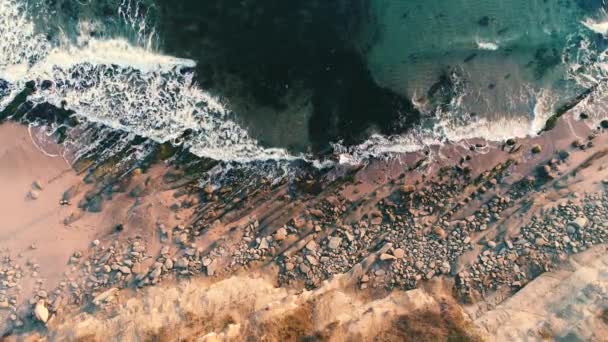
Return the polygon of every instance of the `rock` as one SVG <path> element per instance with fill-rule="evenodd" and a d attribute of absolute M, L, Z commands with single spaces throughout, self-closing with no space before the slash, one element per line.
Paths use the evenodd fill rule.
<path fill-rule="evenodd" d="M 405 185 L 401 187 L 401 191 L 404 193 L 408 193 L 413 192 L 415 191 L 415 187 L 412 185 Z"/>
<path fill-rule="evenodd" d="M 566 229 L 567 231 L 567 233 L 571 234 L 575 234 L 576 232 L 576 228 L 572 225 L 568 225 Z"/>
<path fill-rule="evenodd" d="M 213 194 L 214 190 L 213 186 L 211 184 L 207 184 L 204 188 L 204 192 L 208 195 L 209 195 Z"/>
<path fill-rule="evenodd" d="M 157 268 L 156 268 L 149 274 L 149 278 L 154 281 L 158 279 L 162 273 L 162 269 L 159 267 Z"/>
<path fill-rule="evenodd" d="M 398 248 L 393 251 L 393 256 L 398 259 L 402 259 L 405 255 L 405 251 L 401 248 Z"/>
<path fill-rule="evenodd" d="M 283 227 L 282 227 L 278 229 L 274 236 L 275 240 L 278 241 L 282 241 L 286 238 L 288 234 L 287 230 Z"/>
<path fill-rule="evenodd" d="M 189 265 L 189 260 L 186 258 L 179 258 L 175 264 L 176 267 L 179 268 L 187 268 Z"/>
<path fill-rule="evenodd" d="M 447 234 L 445 230 L 440 227 L 436 226 L 433 230 L 434 233 L 441 239 L 445 239 L 447 236 Z"/>
<path fill-rule="evenodd" d="M 35 316 L 40 322 L 45 323 L 48 321 L 49 316 L 49 312 L 44 301 L 40 300 L 36 305 L 34 309 L 34 312 Z"/>
<path fill-rule="evenodd" d="M 546 246 L 548 243 L 544 238 L 540 237 L 535 239 L 535 245 L 538 246 Z"/>
<path fill-rule="evenodd" d="M 93 299 L 93 303 L 96 305 L 100 305 L 101 303 L 106 302 L 118 292 L 120 290 L 117 288 L 110 288 L 97 296 Z"/>
<path fill-rule="evenodd" d="M 213 259 L 206 257 L 205 257 L 202 262 L 203 266 L 207 267 L 208 266 L 212 263 Z"/>
<path fill-rule="evenodd" d="M 265 238 L 266 237 L 262 238 L 258 247 L 259 250 L 266 250 L 270 247 L 269 246 L 267 239 Z"/>
<path fill-rule="evenodd" d="M 43 190 L 43 186 L 41 181 L 37 180 L 32 183 L 32 188 L 35 190 L 41 191 Z"/>
<path fill-rule="evenodd" d="M 212 276 L 216 273 L 218 265 L 218 263 L 217 259 L 214 259 L 210 264 L 206 266 L 206 270 L 207 276 Z"/>
<path fill-rule="evenodd" d="M 285 263 L 285 267 L 286 271 L 292 271 L 295 267 L 296 266 L 292 263 L 290 262 L 286 262 L 288 263 Z"/>
<path fill-rule="evenodd" d="M 314 252 L 317 250 L 317 245 L 315 241 L 316 240 L 312 240 L 308 242 L 305 247 L 306 247 L 307 250 Z"/>
<path fill-rule="evenodd" d="M 490 248 L 495 248 L 497 246 L 496 242 L 495 242 L 491 240 L 489 241 L 487 241 L 487 246 Z"/>
<path fill-rule="evenodd" d="M 310 255 L 306 255 L 306 260 L 313 266 L 317 266 L 319 263 L 317 259 L 314 256 Z"/>
<path fill-rule="evenodd" d="M 102 211 L 103 205 L 103 200 L 102 196 L 98 195 L 90 199 L 87 203 L 85 209 L 90 212 L 94 213 L 98 213 Z"/>
<path fill-rule="evenodd" d="M 574 220 L 568 223 L 568 227 L 573 227 L 578 230 L 581 230 L 587 226 L 588 220 L 586 217 L 579 216 Z"/>
<path fill-rule="evenodd" d="M 174 269 L 173 268 L 173 261 L 171 259 L 167 258 L 164 263 L 164 267 L 168 270 Z"/>
<path fill-rule="evenodd" d="M 101 243 L 100 242 L 99 240 L 96 240 L 92 241 L 92 246 L 96 247 L 97 246 Z"/>
<path fill-rule="evenodd" d="M 310 272 L 310 268 L 306 265 L 303 263 L 301 264 L 300 264 L 299 268 L 302 273 L 307 274 Z"/>
<path fill-rule="evenodd" d="M 131 274 L 131 269 L 129 267 L 125 266 L 121 266 L 120 268 L 119 266 L 119 271 L 124 274 L 127 275 L 127 274 Z"/>
<path fill-rule="evenodd" d="M 38 191 L 34 190 L 30 190 L 28 194 L 28 197 L 32 200 L 36 200 L 40 197 L 40 193 Z"/>
<path fill-rule="evenodd" d="M 62 201 L 68 202 L 74 198 L 76 196 L 77 196 L 80 191 L 80 186 L 78 185 L 74 185 L 64 192 L 62 196 Z"/>
<path fill-rule="evenodd" d="M 395 260 L 396 258 L 396 257 L 390 254 L 384 253 L 383 252 L 380 256 L 380 260 L 384 261 L 391 260 Z"/>
<path fill-rule="evenodd" d="M 335 250 L 339 248 L 341 244 L 343 238 L 334 236 L 335 237 L 330 237 L 329 240 L 328 247 L 333 250 Z"/>
<path fill-rule="evenodd" d="M 440 271 L 444 274 L 449 274 L 451 270 L 451 266 L 450 266 L 449 262 L 445 261 L 441 264 L 440 269 Z"/>
<path fill-rule="evenodd" d="M 541 153 L 542 151 L 542 147 L 540 145 L 536 144 L 531 148 L 531 152 L 535 154 Z"/>

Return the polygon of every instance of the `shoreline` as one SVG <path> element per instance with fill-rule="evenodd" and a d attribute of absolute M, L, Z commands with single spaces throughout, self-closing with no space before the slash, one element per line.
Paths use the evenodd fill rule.
<path fill-rule="evenodd" d="M 587 209 L 604 200 L 592 196 L 605 192 L 604 180 L 608 178 L 606 135 L 565 114 L 554 129 L 538 137 L 517 140 L 511 145 L 474 141 L 432 148 L 425 153 L 406 153 L 391 159 L 376 159 L 361 167 L 339 165 L 329 170 L 304 170 L 275 184 L 260 173 L 234 170 L 213 186 L 200 184 L 197 180 L 215 165 L 193 160 L 185 153 L 163 152 L 162 145 L 154 155 L 161 158 L 141 164 L 132 160 L 124 165 L 113 159 L 75 165 L 77 172 L 54 169 L 53 186 L 41 191 L 34 205 L 61 213 L 51 225 L 62 226 L 64 246 L 54 269 L 46 265 L 38 266 L 57 276 L 30 293 L 26 287 L 6 314 L 5 331 L 25 336 L 42 327 L 51 335 L 85 334 L 88 321 L 105 325 L 106 313 L 145 300 L 157 288 L 177 289 L 191 283 L 204 292 L 232 281 L 247 283 L 259 278 L 261 289 L 271 284 L 300 298 L 288 306 L 284 297 L 271 312 L 283 312 L 306 307 L 312 299 L 324 304 L 326 293 L 350 294 L 369 307 L 381 307 L 380 301 L 415 295 L 421 303 L 402 310 L 436 310 L 439 302 L 449 297 L 449 307 L 467 312 L 460 319 L 467 328 L 459 332 L 469 337 L 500 332 L 486 328 L 493 323 L 475 324 L 484 313 L 535 282 L 537 276 L 551 270 L 584 249 L 568 243 L 594 243 L 605 249 L 605 226 L 597 226 Z M 537 214 L 550 212 L 551 208 L 565 208 L 584 216 L 592 229 L 591 235 L 548 233 L 533 224 Z M 407 313 L 393 308 L 386 311 L 387 321 L 373 329 L 363 314 L 355 314 L 328 336 L 349 336 L 347 326 L 360 324 L 358 334 L 382 334 Z M 14 164 L 18 170 L 49 158 L 30 144 L 29 151 L 9 146 L 3 155 L 28 156 L 23 165 Z M 211 329 L 204 332 L 225 338 L 254 332 L 245 328 L 253 317 L 240 313 L 237 331 Z M 7 216 L 32 203 L 14 199 L 35 175 L 24 173 L 18 190 L 10 192 L 15 206 L 3 215 Z M 18 134 L 26 147 L 26 127 L 4 122 L 0 129 Z M 44 325 L 31 313 L 40 303 L 51 314 Z M 96 335 L 129 339 L 129 335 L 92 329 Z M 576 217 L 553 215 L 566 229 Z M 31 253 L 50 262 L 39 243 Z M 303 329 L 311 333 L 328 327 L 306 323 Z M 169 326 L 142 327 L 154 336 Z M 573 146 L 573 136 L 591 137 L 577 143 L 584 148 Z M 486 261 L 503 266 L 489 273 Z M 57 203 L 69 193 L 66 209 Z M 557 241 L 568 241 L 565 247 L 550 247 Z M 84 316 L 78 316 L 86 308 L 95 308 Z M 442 322 L 442 329 L 457 329 Z M 13 305 L 16 319 L 9 317 Z M 24 283 L 31 280 L 23 271 Z M 5 187 L 10 177 L 4 176 Z"/>

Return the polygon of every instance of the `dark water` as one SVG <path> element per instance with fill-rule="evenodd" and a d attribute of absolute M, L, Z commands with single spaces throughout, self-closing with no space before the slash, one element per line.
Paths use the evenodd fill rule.
<path fill-rule="evenodd" d="M 264 146 L 285 147 L 293 151 L 327 150 L 331 142 L 360 143 L 374 133 L 392 135 L 406 132 L 415 126 L 447 127 L 457 122 L 467 137 L 466 124 L 480 118 L 490 122 L 509 119 L 531 122 L 537 119 L 540 97 L 550 93 L 554 107 L 585 90 L 585 86 L 571 80 L 570 68 L 580 49 L 573 38 L 586 30 L 581 23 L 588 18 L 605 19 L 606 4 L 601 0 L 381 0 L 108 0 L 100 1 L 47 0 L 30 2 L 31 8 L 44 8 L 36 22 L 50 40 L 82 35 L 81 21 L 97 23 L 87 31 L 94 37 L 126 37 L 138 45 L 151 43 L 163 54 L 196 60 L 196 81 L 200 87 L 226 101 L 236 120 Z M 588 30 L 584 33 L 601 52 L 606 46 L 606 37 Z M 141 37 L 154 36 L 153 42 L 141 42 Z"/>
<path fill-rule="evenodd" d="M 158 0 L 162 19 L 161 29 L 164 47 L 168 53 L 193 58 L 199 63 L 197 69 L 198 79 L 202 86 L 228 98 L 244 124 L 262 143 L 289 147 L 301 150 L 312 144 L 317 149 L 325 148 L 329 142 L 342 139 L 347 143 L 358 142 L 365 138 L 365 132 L 373 127 L 386 135 L 399 132 L 418 121 L 419 115 L 407 98 L 377 84 L 369 71 L 365 57 L 366 48 L 373 43 L 373 37 L 364 38 L 371 15 L 368 0 L 333 1 L 306 0 L 290 1 L 276 0 L 254 1 L 228 0 L 186 0 L 178 1 Z"/>
<path fill-rule="evenodd" d="M 190 57 L 198 62 L 197 75 L 202 86 L 228 98 L 243 124 L 264 144 L 302 150 L 309 146 L 323 150 L 329 142 L 341 140 L 348 144 L 359 143 L 373 132 L 388 134 L 401 133 L 421 121 L 422 115 L 434 115 L 435 108 L 461 115 L 478 115 L 492 119 L 499 115 L 519 115 L 531 120 L 537 98 L 529 89 L 552 88 L 560 97 L 572 96 L 577 91 L 564 83 L 562 55 L 569 35 L 578 30 L 583 18 L 602 9 L 602 0 L 491 0 L 421 1 L 407 0 L 297 1 L 261 0 L 242 1 L 234 0 L 157 0 L 163 48 L 170 54 Z M 462 108 L 448 108 L 458 91 L 450 74 L 464 79 L 471 95 L 459 103 Z M 412 105 L 411 99 L 416 97 L 432 107 L 422 114 Z M 496 49 L 482 47 L 482 43 L 496 43 Z"/>

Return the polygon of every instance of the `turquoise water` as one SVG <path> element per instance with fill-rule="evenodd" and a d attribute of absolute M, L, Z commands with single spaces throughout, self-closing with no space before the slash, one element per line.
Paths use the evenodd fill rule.
<path fill-rule="evenodd" d="M 532 115 L 531 110 L 535 101 L 532 97 L 542 89 L 551 89 L 560 95 L 568 93 L 563 82 L 565 73 L 562 56 L 568 37 L 582 28 L 581 22 L 588 14 L 575 1 L 513 0 L 506 1 L 494 0 L 471 1 L 467 0 L 429 0 L 425 2 L 397 0 L 375 0 L 373 8 L 373 13 L 380 25 L 377 41 L 367 52 L 369 67 L 378 82 L 402 94 L 424 101 L 427 90 L 434 84 L 442 73 L 454 72 L 465 80 L 470 93 L 461 104 L 469 111 L 488 117 L 503 115 Z"/>

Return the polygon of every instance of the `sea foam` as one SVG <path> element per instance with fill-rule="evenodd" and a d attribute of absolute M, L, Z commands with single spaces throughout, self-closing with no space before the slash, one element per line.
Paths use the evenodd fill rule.
<path fill-rule="evenodd" d="M 88 27 L 94 27 L 95 23 L 81 22 L 82 35 L 76 39 L 58 39 L 52 43 L 42 34 L 37 33 L 27 14 L 27 9 L 15 0 L 0 0 L 0 79 L 7 81 L 0 95 L 0 111 L 30 81 L 52 80 L 55 87 L 34 94 L 29 99 L 35 103 L 49 102 L 58 106 L 65 102 L 83 120 L 146 137 L 157 142 L 169 142 L 186 145 L 195 155 L 226 161 L 245 162 L 265 160 L 283 160 L 304 159 L 303 155 L 293 155 L 284 149 L 263 147 L 242 127 L 235 120 L 226 102 L 193 84 L 194 61 L 160 54 L 153 49 L 154 29 L 143 21 L 135 0 L 124 0 L 117 13 L 138 38 L 134 41 L 118 37 L 101 39 L 92 37 L 86 33 Z M 359 163 L 368 158 L 389 154 L 418 151 L 434 145 L 474 138 L 498 140 L 536 135 L 551 114 L 556 98 L 549 90 L 532 89 L 528 95 L 534 104 L 527 115 L 513 116 L 507 113 L 489 118 L 471 118 L 462 107 L 462 99 L 467 93 L 467 89 L 460 89 L 460 95 L 453 99 L 447 110 L 435 111 L 431 119 L 403 135 L 390 136 L 374 135 L 362 144 L 346 147 L 336 143 L 333 148 L 343 163 Z M 592 85 L 606 78 L 606 52 L 598 54 L 588 46 L 584 46 L 581 53 L 571 64 L 571 78 L 583 86 Z M 582 24 L 596 32 L 606 32 L 606 22 L 587 21 Z M 477 48 L 487 50 L 498 50 L 498 42 L 477 40 Z M 585 72 L 575 71 L 577 64 L 585 64 Z M 424 106 L 415 99 L 418 108 Z M 184 140 L 184 132 L 191 132 Z"/>
<path fill-rule="evenodd" d="M 79 36 L 76 43 L 65 38 L 59 43 L 50 43 L 43 35 L 36 33 L 34 25 L 27 18 L 25 8 L 14 0 L 2 0 L 0 7 L 0 68 L 0 78 L 9 82 L 11 95 L 0 100 L 0 111 L 28 81 L 52 80 L 55 86 L 50 89 L 38 92 L 29 98 L 36 103 L 48 102 L 58 106 L 64 103 L 80 117 L 89 121 L 102 123 L 112 128 L 134 133 L 161 142 L 173 141 L 182 136 L 185 131 L 192 132 L 183 143 L 199 156 L 228 161 L 242 161 L 295 158 L 283 149 L 264 148 L 230 117 L 230 113 L 222 101 L 194 85 L 191 68 L 196 65 L 193 61 L 158 54 L 148 48 L 136 46 L 124 39 L 100 39 Z M 124 17 L 131 7 L 119 10 Z M 131 1 L 122 3 L 131 6 Z"/>

